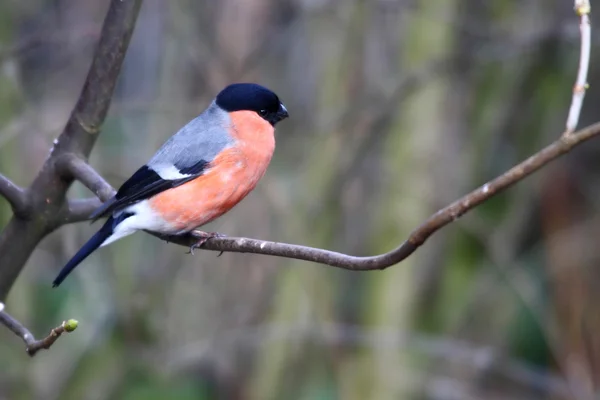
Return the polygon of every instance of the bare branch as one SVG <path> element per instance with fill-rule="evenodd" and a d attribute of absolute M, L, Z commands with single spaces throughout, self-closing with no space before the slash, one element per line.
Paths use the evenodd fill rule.
<path fill-rule="evenodd" d="M 66 202 L 66 194 L 73 181 L 71 177 L 60 178 L 57 168 L 57 161 L 66 154 L 73 154 L 84 160 L 89 156 L 109 108 L 115 86 L 133 31 L 142 0 L 111 0 L 102 28 L 99 40 L 80 96 L 63 131 L 58 138 L 49 158 L 47 159 L 28 191 L 31 197 L 31 208 L 27 220 L 15 215 L 0 234 L 0 301 L 4 299 L 34 249 L 44 237 L 65 222 L 63 211 L 67 207 Z"/>
<path fill-rule="evenodd" d="M 576 146 L 600 134 L 600 122 L 569 135 L 562 137 L 548 146 L 498 177 L 481 186 L 453 203 L 435 213 L 409 235 L 408 239 L 397 248 L 387 253 L 369 257 L 357 257 L 331 251 L 290 244 L 273 242 L 247 238 L 223 237 L 212 238 L 204 243 L 200 248 L 215 251 L 262 254 L 315 262 L 353 271 L 362 271 L 384 269 L 401 262 L 409 256 L 429 238 L 435 232 L 490 198 L 535 172 L 555 159 L 568 152 Z M 202 235 L 193 232 L 184 236 L 167 236 L 155 235 L 165 240 L 185 246 L 192 246 L 201 239 Z"/>
<path fill-rule="evenodd" d="M 72 154 L 65 154 L 57 160 L 57 167 L 61 175 L 74 179 L 82 183 L 96 195 L 96 198 L 80 199 L 67 200 L 66 207 L 61 212 L 61 224 L 73 223 L 88 220 L 90 215 L 105 201 L 114 196 L 115 191 L 109 183 L 93 168 L 85 161 L 78 157 Z"/>
<path fill-rule="evenodd" d="M 561 138 L 519 164 L 434 214 L 409 235 L 408 239 L 395 249 L 387 253 L 369 257 L 357 257 L 331 251 L 298 245 L 247 238 L 229 237 L 215 237 L 205 242 L 201 247 L 203 249 L 222 252 L 253 253 L 309 261 L 349 270 L 361 271 L 385 269 L 406 259 L 434 233 L 485 201 L 530 175 L 580 144 L 600 134 L 600 122 L 572 134 Z M 65 217 L 66 221 L 83 221 L 99 204 L 90 199 L 70 201 L 69 205 L 71 212 Z M 204 238 L 202 234 L 194 232 L 187 235 L 171 236 L 148 232 L 164 240 L 184 246 L 191 247 Z M 107 187 L 104 191 L 109 192 Z"/>
<path fill-rule="evenodd" d="M 67 224 L 81 222 L 88 220 L 90 215 L 99 207 L 102 205 L 102 201 L 97 198 L 87 198 L 85 199 L 76 199 L 68 200 L 66 206 L 61 213 L 61 220 L 62 224 Z"/>
<path fill-rule="evenodd" d="M 26 215 L 29 207 L 29 202 L 27 194 L 25 190 L 15 184 L 4 175 L 0 174 L 0 196 L 4 197 L 10 204 L 15 215 L 24 216 Z"/>
<path fill-rule="evenodd" d="M 589 15 L 591 11 L 590 0 L 575 0 L 574 5 L 575 12 L 580 16 L 580 25 L 581 43 L 579 67 L 575 85 L 573 89 L 573 95 L 566 125 L 565 135 L 571 134 L 576 129 L 584 99 L 586 90 L 588 86 L 587 79 L 590 59 L 591 45 L 591 28 Z"/>
<path fill-rule="evenodd" d="M 29 355 L 33 357 L 39 350 L 50 348 L 54 343 L 63 333 L 74 331 L 78 325 L 78 321 L 72 319 L 67 321 L 63 321 L 61 325 L 51 330 L 48 336 L 37 341 L 30 331 L 22 324 L 8 313 L 4 311 L 5 305 L 0 301 L 0 323 L 6 326 L 10 330 L 23 340 L 26 345 L 26 350 Z"/>
<path fill-rule="evenodd" d="M 84 160 L 74 155 L 74 154 L 67 153 L 57 158 L 56 163 L 57 167 L 60 174 L 69 178 L 74 179 L 82 183 L 96 195 L 101 200 L 106 201 L 116 193 L 110 184 L 104 180 L 102 176 Z"/>

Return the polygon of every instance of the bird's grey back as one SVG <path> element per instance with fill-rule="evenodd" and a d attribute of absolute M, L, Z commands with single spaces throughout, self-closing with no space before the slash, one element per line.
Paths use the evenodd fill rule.
<path fill-rule="evenodd" d="M 190 167 L 196 164 L 201 160 L 208 162 L 212 161 L 221 151 L 233 142 L 228 129 L 230 122 L 228 113 L 220 108 L 214 102 L 201 114 L 188 123 L 162 145 L 148 163 L 148 166 L 153 168 L 163 165 L 177 165 L 180 169 Z"/>

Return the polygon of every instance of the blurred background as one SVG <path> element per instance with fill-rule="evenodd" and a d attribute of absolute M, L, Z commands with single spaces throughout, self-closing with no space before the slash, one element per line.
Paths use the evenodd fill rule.
<path fill-rule="evenodd" d="M 192 257 L 185 248 L 139 233 L 93 254 L 58 290 L 50 289 L 56 272 L 98 227 L 83 223 L 64 227 L 47 237 L 33 254 L 9 296 L 6 309 L 41 337 L 66 318 L 78 318 L 80 328 L 31 360 L 16 336 L 0 326 L 0 399 L 595 399 L 600 387 L 600 317 L 597 292 L 600 286 L 599 141 L 589 142 L 440 231 L 409 259 L 382 272 L 350 272 L 304 262 L 263 256 L 198 251 Z M 256 81 L 276 91 L 292 115 L 277 127 L 277 152 L 265 178 L 245 201 L 206 230 L 315 246 L 357 255 L 373 255 L 393 249 L 432 212 L 499 174 L 558 137 L 564 128 L 579 57 L 578 21 L 571 0 L 439 1 L 379 0 L 145 0 L 107 119 L 89 162 L 116 187 L 148 159 L 167 137 L 205 108 L 220 88 L 233 81 Z M 0 171 L 21 185 L 29 185 L 64 125 L 81 89 L 109 0 L 1 0 L 0 5 Z M 600 34 L 594 29 L 590 81 L 580 126 L 599 120 Z M 10 206 L 0 199 L 0 227 L 9 222 Z M 70 191 L 72 198 L 92 195 L 78 183 Z"/>

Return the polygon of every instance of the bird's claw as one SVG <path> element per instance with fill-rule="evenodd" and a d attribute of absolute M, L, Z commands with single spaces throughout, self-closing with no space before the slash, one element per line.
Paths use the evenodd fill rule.
<path fill-rule="evenodd" d="M 216 232 L 211 232 L 195 231 L 194 233 L 199 236 L 201 236 L 199 240 L 195 243 L 191 245 L 189 251 L 186 253 L 194 255 L 194 250 L 198 248 L 200 248 L 209 240 L 213 238 L 218 238 L 227 237 L 225 236 L 227 235 Z M 220 256 L 223 252 L 222 252 L 218 255 Z"/>

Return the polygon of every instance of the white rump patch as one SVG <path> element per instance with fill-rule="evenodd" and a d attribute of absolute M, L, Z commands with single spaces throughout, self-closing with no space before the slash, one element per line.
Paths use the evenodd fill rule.
<path fill-rule="evenodd" d="M 124 237 L 134 233 L 139 230 L 146 230 L 170 234 L 177 232 L 173 228 L 150 207 L 148 201 L 145 200 L 125 208 L 122 212 L 133 213 L 133 215 L 124 220 L 115 227 L 113 234 L 106 239 L 100 246 L 104 246 L 109 244 Z"/>

